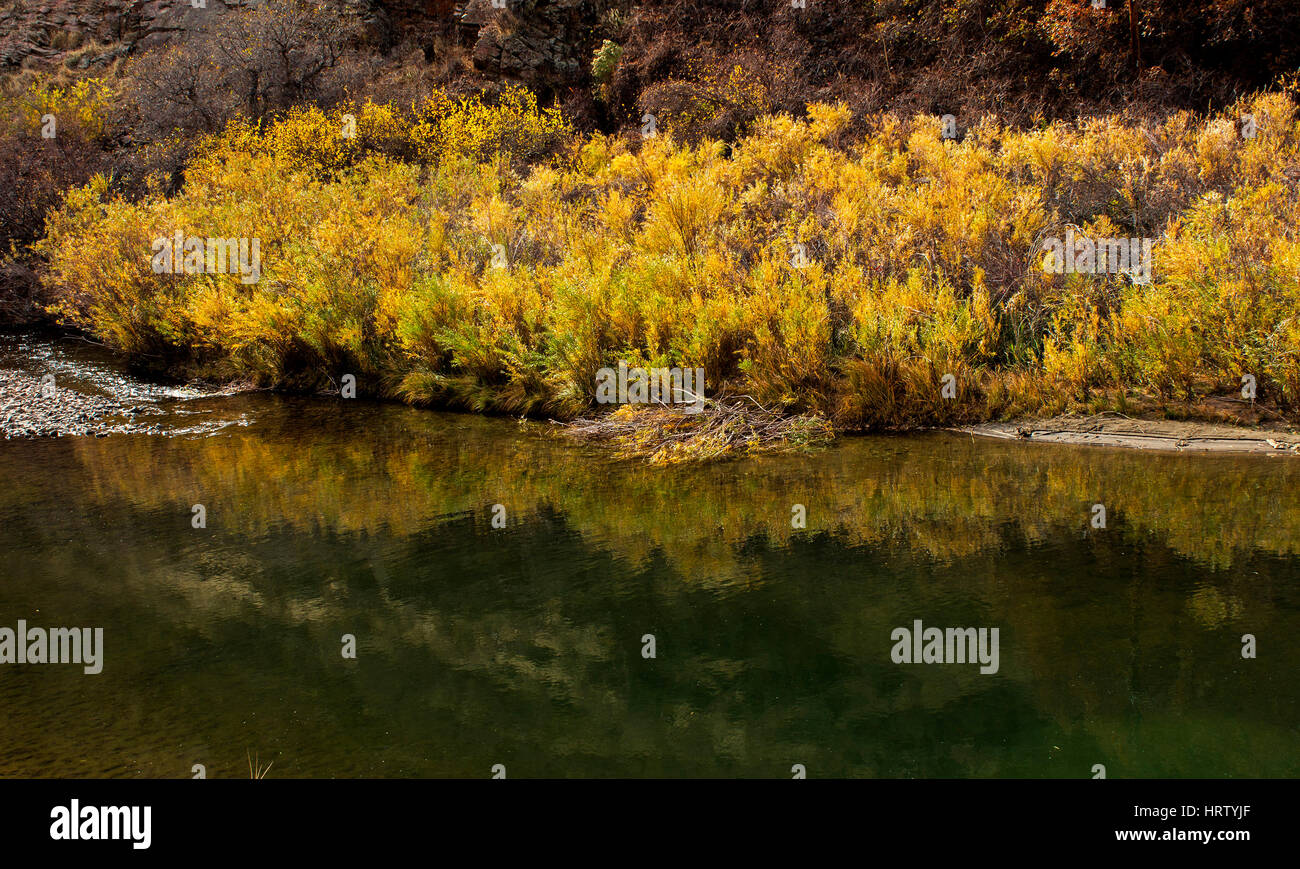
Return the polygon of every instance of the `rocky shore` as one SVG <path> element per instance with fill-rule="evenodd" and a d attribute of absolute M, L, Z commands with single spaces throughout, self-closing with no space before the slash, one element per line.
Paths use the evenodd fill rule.
<path fill-rule="evenodd" d="M 0 429 L 5 439 L 82 435 L 105 436 L 114 431 L 139 431 L 148 429 L 135 423 L 136 415 L 157 412 L 157 408 L 120 402 L 110 396 L 88 394 L 65 388 L 60 388 L 52 374 L 39 378 L 15 370 L 0 370 Z"/>

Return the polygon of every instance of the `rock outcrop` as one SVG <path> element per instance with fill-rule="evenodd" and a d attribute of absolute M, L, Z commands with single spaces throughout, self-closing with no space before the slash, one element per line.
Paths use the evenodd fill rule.
<path fill-rule="evenodd" d="M 473 44 L 473 60 L 475 68 L 485 73 L 537 83 L 550 83 L 572 79 L 590 60 L 590 49 L 584 45 L 595 13 L 591 0 L 498 0 L 498 7 L 489 0 L 468 0 L 458 14 L 458 24 L 466 42 Z"/>
<path fill-rule="evenodd" d="M 431 50 L 438 41 L 451 39 L 471 49 L 474 67 L 485 74 L 543 84 L 570 79 L 583 70 L 594 7 L 591 0 L 495 0 L 396 0 L 334 0 L 347 7 L 362 21 L 365 38 L 380 50 L 403 42 Z M 259 0 L 13 0 L 0 10 L 0 72 L 32 64 L 65 64 L 74 69 L 92 69 L 128 54 L 162 44 L 188 30 L 203 27 L 213 17 L 258 4 Z"/>
<path fill-rule="evenodd" d="M 204 15 L 221 14 L 228 6 L 220 0 L 201 0 L 203 7 L 196 7 L 191 0 L 19 0 L 0 10 L 0 69 L 11 69 L 32 61 L 68 62 L 75 67 L 86 68 L 126 54 L 140 47 L 162 43 L 176 33 L 198 25 Z"/>

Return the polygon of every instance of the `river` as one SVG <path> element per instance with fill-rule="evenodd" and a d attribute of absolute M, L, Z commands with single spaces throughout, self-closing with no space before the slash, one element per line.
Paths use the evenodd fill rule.
<path fill-rule="evenodd" d="M 254 393 L 213 397 L 136 378 L 109 356 L 73 341 L 0 338 L 0 364 L 38 377 L 53 371 L 61 388 L 123 392 L 158 408 L 148 431 L 0 441 L 0 625 L 103 627 L 103 672 L 62 664 L 0 664 L 0 776 L 149 777 L 247 777 L 250 754 L 275 777 L 476 777 L 632 777 L 791 777 L 799 764 L 809 777 L 1095 777 L 1207 777 L 1300 776 L 1300 473 L 1295 462 L 1258 455 L 1181 455 L 984 440 L 946 433 L 843 438 L 824 452 L 655 469 L 559 439 L 547 425 L 347 400 Z M 969 663 L 895 663 L 892 633 L 919 620 L 926 626 L 998 629 L 997 672 Z M 806 528 L 791 527 L 796 503 L 806 512 Z M 1094 527 L 1095 503 L 1105 506 L 1105 528 Z M 1242 657 L 1245 634 L 1254 637 L 1255 657 Z"/>

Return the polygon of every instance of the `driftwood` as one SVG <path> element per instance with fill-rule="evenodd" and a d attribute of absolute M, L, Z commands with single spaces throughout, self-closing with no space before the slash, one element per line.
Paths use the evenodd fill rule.
<path fill-rule="evenodd" d="M 831 424 L 817 416 L 784 414 L 766 409 L 748 395 L 722 400 L 706 399 L 698 412 L 692 412 L 695 406 L 679 404 L 622 405 L 614 412 L 558 424 L 567 436 L 584 441 L 605 443 L 614 447 L 619 456 L 641 458 L 655 464 L 708 460 L 749 454 L 778 452 L 822 446 L 833 440 L 834 434 Z"/>

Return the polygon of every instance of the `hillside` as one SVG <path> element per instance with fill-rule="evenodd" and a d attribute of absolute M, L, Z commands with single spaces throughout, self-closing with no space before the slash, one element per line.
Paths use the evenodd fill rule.
<path fill-rule="evenodd" d="M 617 364 L 705 369 L 711 395 L 745 395 L 775 415 L 802 415 L 849 429 L 955 424 L 1069 412 L 1159 414 L 1230 421 L 1291 419 L 1300 401 L 1295 230 L 1300 159 L 1295 49 L 1300 10 L 1275 0 L 1183 4 L 1141 0 L 1097 8 L 1082 0 L 885 0 L 853 3 L 524 1 L 445 3 L 290 0 L 245 5 L 68 1 L 8 7 L 0 183 L 0 317 L 10 325 L 51 319 L 173 373 L 299 390 L 331 389 L 343 372 L 357 375 L 359 392 L 421 404 L 574 419 L 593 408 L 595 373 Z M 210 274 L 186 245 L 206 237 L 209 253 L 240 257 Z"/>

